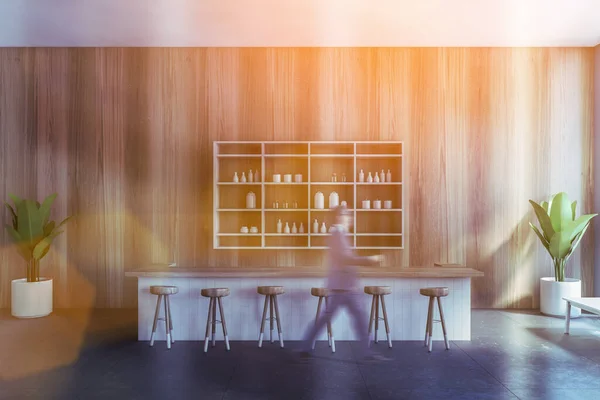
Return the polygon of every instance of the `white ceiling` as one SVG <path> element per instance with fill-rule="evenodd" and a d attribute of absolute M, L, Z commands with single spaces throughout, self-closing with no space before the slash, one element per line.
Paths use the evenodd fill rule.
<path fill-rule="evenodd" d="M 17 46 L 348 46 L 594 46 L 600 43 L 600 0 L 0 0 L 0 47 Z"/>

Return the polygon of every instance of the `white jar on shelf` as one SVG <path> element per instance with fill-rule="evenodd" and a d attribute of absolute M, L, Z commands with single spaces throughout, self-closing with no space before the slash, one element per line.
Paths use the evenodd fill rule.
<path fill-rule="evenodd" d="M 316 193 L 314 197 L 314 208 L 317 209 L 324 209 L 324 197 L 323 193 L 319 191 L 319 192 Z"/>
<path fill-rule="evenodd" d="M 331 209 L 338 206 L 339 204 L 339 195 L 337 194 L 338 193 L 334 191 L 330 193 L 329 200 L 329 208 Z"/>
<path fill-rule="evenodd" d="M 256 197 L 254 193 L 255 192 L 249 191 L 246 197 L 246 208 L 249 209 L 255 209 L 256 207 Z"/>

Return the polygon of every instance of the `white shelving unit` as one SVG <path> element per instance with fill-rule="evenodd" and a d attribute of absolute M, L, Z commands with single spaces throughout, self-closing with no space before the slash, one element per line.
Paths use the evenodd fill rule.
<path fill-rule="evenodd" d="M 293 141 L 214 141 L 213 146 L 213 248 L 221 249 L 327 249 L 327 233 L 313 233 L 313 222 L 316 218 L 320 228 L 323 221 L 330 228 L 332 221 L 328 212 L 329 196 L 332 191 L 338 193 L 340 203 L 345 200 L 354 217 L 354 227 L 348 236 L 356 249 L 402 249 L 404 245 L 404 219 L 403 211 L 404 193 L 403 142 L 397 141 Z M 366 183 L 367 175 L 390 169 L 392 176 L 392 182 Z M 277 233 L 276 224 L 278 219 L 290 226 L 295 222 L 298 228 L 303 223 L 304 233 Z M 234 172 L 241 178 L 243 172 L 248 176 L 250 168 L 254 172 L 259 170 L 259 182 L 233 182 Z M 314 194 L 319 191 L 324 194 L 326 209 L 314 209 Z M 256 195 L 256 209 L 246 209 L 246 195 L 250 190 Z M 362 200 L 371 200 L 371 207 L 376 199 L 381 201 L 381 209 L 362 209 Z M 256 227 L 259 233 L 240 233 L 241 226 Z M 393 201 L 391 210 L 383 208 L 385 199 Z M 283 183 L 285 174 L 291 174 L 293 182 Z M 280 174 L 282 183 L 273 182 L 273 174 Z M 364 170 L 365 182 L 359 182 L 360 169 Z M 294 181 L 295 174 L 302 174 L 302 183 Z M 334 173 L 337 178 L 337 182 L 332 181 Z"/>

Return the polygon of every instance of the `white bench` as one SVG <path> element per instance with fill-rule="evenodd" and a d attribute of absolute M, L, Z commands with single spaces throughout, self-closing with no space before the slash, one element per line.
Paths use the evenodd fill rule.
<path fill-rule="evenodd" d="M 600 297 L 587 297 L 583 298 L 579 297 L 564 297 L 563 300 L 567 301 L 566 317 L 565 334 L 569 334 L 570 326 L 570 322 L 571 306 L 574 306 L 586 311 L 593 313 L 600 316 Z"/>

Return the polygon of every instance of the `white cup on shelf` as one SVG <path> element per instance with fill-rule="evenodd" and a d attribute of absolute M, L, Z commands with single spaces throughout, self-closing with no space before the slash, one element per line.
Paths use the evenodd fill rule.
<path fill-rule="evenodd" d="M 251 226 L 250 231 L 250 233 L 258 233 L 258 228 L 255 226 Z"/>
<path fill-rule="evenodd" d="M 249 231 L 247 226 L 242 226 L 240 230 L 241 233 L 248 233 Z"/>
<path fill-rule="evenodd" d="M 303 176 L 301 175 L 303 174 L 295 174 L 294 178 L 296 183 L 302 183 Z"/>
<path fill-rule="evenodd" d="M 374 200 L 373 203 L 373 209 L 381 209 L 381 201 L 379 200 Z"/>
<path fill-rule="evenodd" d="M 362 208 L 364 209 L 368 209 L 372 208 L 370 206 L 370 200 L 363 200 L 362 203 Z"/>
<path fill-rule="evenodd" d="M 281 175 L 279 174 L 273 174 L 273 178 L 272 178 L 274 183 L 280 183 L 281 181 Z"/>
<path fill-rule="evenodd" d="M 384 203 L 384 209 L 392 209 L 392 201 L 390 200 L 385 200 Z"/>
<path fill-rule="evenodd" d="M 287 183 L 291 183 L 292 181 L 292 174 L 285 174 L 284 177 L 284 182 Z"/>

